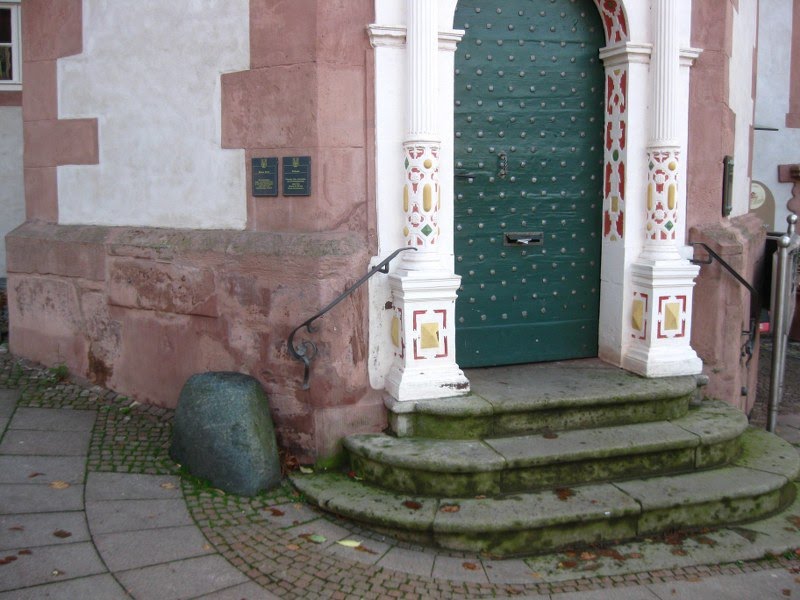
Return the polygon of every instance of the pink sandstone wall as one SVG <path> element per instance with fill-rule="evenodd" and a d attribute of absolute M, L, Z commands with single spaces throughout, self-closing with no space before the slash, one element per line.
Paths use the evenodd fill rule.
<path fill-rule="evenodd" d="M 687 189 L 687 220 L 690 242 L 705 242 L 750 282 L 754 281 L 755 266 L 763 259 L 764 235 L 757 221 L 750 216 L 722 218 L 723 159 L 727 155 L 734 156 L 735 116 L 729 106 L 729 67 L 732 51 L 734 10 L 739 4 L 734 0 L 694 0 L 692 17 L 692 46 L 704 50 L 691 71 Z M 749 411 L 755 401 L 757 356 L 747 365 L 739 353 L 746 338 L 739 334 L 749 326 L 749 293 L 718 265 L 702 265 L 695 292 L 692 345 L 704 362 L 704 371 L 711 379 L 705 390 L 706 395 L 724 400 Z M 750 155 L 735 157 L 737 161 L 750 161 Z M 696 249 L 695 256 L 705 258 L 703 251 Z M 752 130 L 748 135 L 752 144 Z"/>
<path fill-rule="evenodd" d="M 321 320 L 312 338 L 319 347 L 309 392 L 301 389 L 303 366 L 288 355 L 285 341 L 291 329 L 314 313 L 365 272 L 373 247 L 374 197 L 368 141 L 373 134 L 366 99 L 369 94 L 366 61 L 370 50 L 365 28 L 373 19 L 369 0 L 251 0 L 251 70 L 222 75 L 222 147 L 245 149 L 249 179 L 250 157 L 311 155 L 313 196 L 291 198 L 241 198 L 248 205 L 248 232 L 57 225 L 57 165 L 98 162 L 96 119 L 57 120 L 56 59 L 81 50 L 81 0 L 26 0 L 23 17 L 26 87 L 24 100 L 26 199 L 29 221 L 8 237 L 11 351 L 49 365 L 63 363 L 76 373 L 143 402 L 174 407 L 185 378 L 198 371 L 235 370 L 253 375 L 266 387 L 282 447 L 305 462 L 331 455 L 343 433 L 380 429 L 386 420 L 381 399 L 368 385 L 366 292 L 357 293 Z"/>

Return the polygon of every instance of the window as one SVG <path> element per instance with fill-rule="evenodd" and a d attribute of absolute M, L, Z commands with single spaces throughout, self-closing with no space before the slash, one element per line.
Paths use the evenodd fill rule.
<path fill-rule="evenodd" d="M 18 1 L 0 2 L 0 90 L 21 90 L 21 55 L 20 32 L 20 5 Z"/>

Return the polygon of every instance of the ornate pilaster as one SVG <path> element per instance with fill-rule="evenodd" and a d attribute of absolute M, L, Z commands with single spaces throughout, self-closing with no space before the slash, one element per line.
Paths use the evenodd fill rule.
<path fill-rule="evenodd" d="M 631 304 L 630 343 L 622 366 L 646 376 L 667 376 L 700 373 L 703 364 L 690 346 L 692 291 L 699 268 L 681 257 L 677 242 L 677 231 L 683 215 L 681 210 L 679 188 L 682 177 L 677 107 L 681 99 L 678 93 L 681 58 L 678 31 L 678 0 L 653 0 L 652 7 L 654 40 L 651 58 L 651 116 L 648 149 L 648 167 L 646 187 L 644 243 L 642 254 L 631 266 L 632 295 L 628 300 Z"/>
<path fill-rule="evenodd" d="M 416 400 L 463 394 L 469 392 L 469 383 L 455 361 L 455 301 L 460 279 L 452 270 L 452 257 L 441 247 L 439 213 L 443 201 L 453 201 L 443 197 L 438 175 L 442 138 L 437 134 L 438 46 L 438 0 L 406 0 L 407 28 L 406 48 L 408 71 L 406 80 L 407 134 L 404 143 L 404 183 L 402 191 L 403 237 L 406 245 L 417 248 L 417 252 L 406 252 L 399 267 L 390 277 L 394 312 L 391 329 L 392 343 L 395 349 L 393 366 L 386 379 L 386 388 L 396 401 Z"/>

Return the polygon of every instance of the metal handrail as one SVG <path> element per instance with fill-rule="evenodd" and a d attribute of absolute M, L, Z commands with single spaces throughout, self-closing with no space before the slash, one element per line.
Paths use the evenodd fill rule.
<path fill-rule="evenodd" d="M 760 314 L 761 310 L 761 301 L 759 292 L 748 282 L 728 263 L 705 243 L 701 242 L 692 242 L 692 246 L 701 246 L 708 254 L 710 258 L 706 260 L 695 259 L 691 259 L 690 262 L 697 265 L 712 264 L 715 259 L 742 285 L 750 292 L 750 317 L 749 330 L 742 331 L 742 335 L 747 335 L 748 339 L 742 348 L 741 356 L 747 356 L 746 365 L 752 359 Z"/>
<path fill-rule="evenodd" d="M 388 273 L 389 263 L 402 252 L 409 250 L 417 251 L 417 247 L 404 247 L 398 249 L 370 270 L 350 287 L 344 290 L 339 296 L 318 312 L 292 330 L 287 340 L 288 350 L 294 359 L 304 362 L 304 369 L 303 390 L 310 389 L 310 364 L 317 354 L 318 350 L 316 345 L 310 340 L 302 340 L 299 346 L 294 345 L 294 335 L 305 326 L 309 334 L 315 331 L 311 324 L 316 320 L 332 309 L 351 294 L 376 273 Z"/>
<path fill-rule="evenodd" d="M 787 298 L 791 298 L 795 291 L 797 271 L 790 273 L 789 265 L 794 263 L 800 250 L 800 239 L 795 230 L 798 219 L 797 215 L 791 213 L 787 218 L 787 233 L 777 239 L 778 249 L 776 253 L 777 257 L 774 303 L 773 349 L 770 376 L 770 386 L 768 404 L 768 415 L 767 430 L 772 432 L 776 430 L 779 404 L 783 394 L 783 384 L 788 330 L 791 324 L 791 318 L 787 313 Z M 768 237 L 775 239 L 772 235 Z"/>

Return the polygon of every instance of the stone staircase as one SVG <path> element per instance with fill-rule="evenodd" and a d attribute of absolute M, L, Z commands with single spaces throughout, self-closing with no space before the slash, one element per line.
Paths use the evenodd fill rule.
<path fill-rule="evenodd" d="M 482 552 L 497 556 L 531 554 L 568 546 L 616 541 L 674 530 L 713 526 L 749 520 L 779 511 L 793 501 L 800 462 L 796 449 L 773 434 L 750 428 L 743 413 L 723 402 L 691 402 L 696 390 L 695 377 L 646 379 L 592 360 L 476 370 L 469 373 L 473 392 L 470 396 L 389 405 L 391 433 L 351 435 L 343 441 L 350 460 L 349 473 L 322 473 L 293 476 L 292 481 L 308 500 L 320 507 L 401 539 L 457 550 Z"/>

